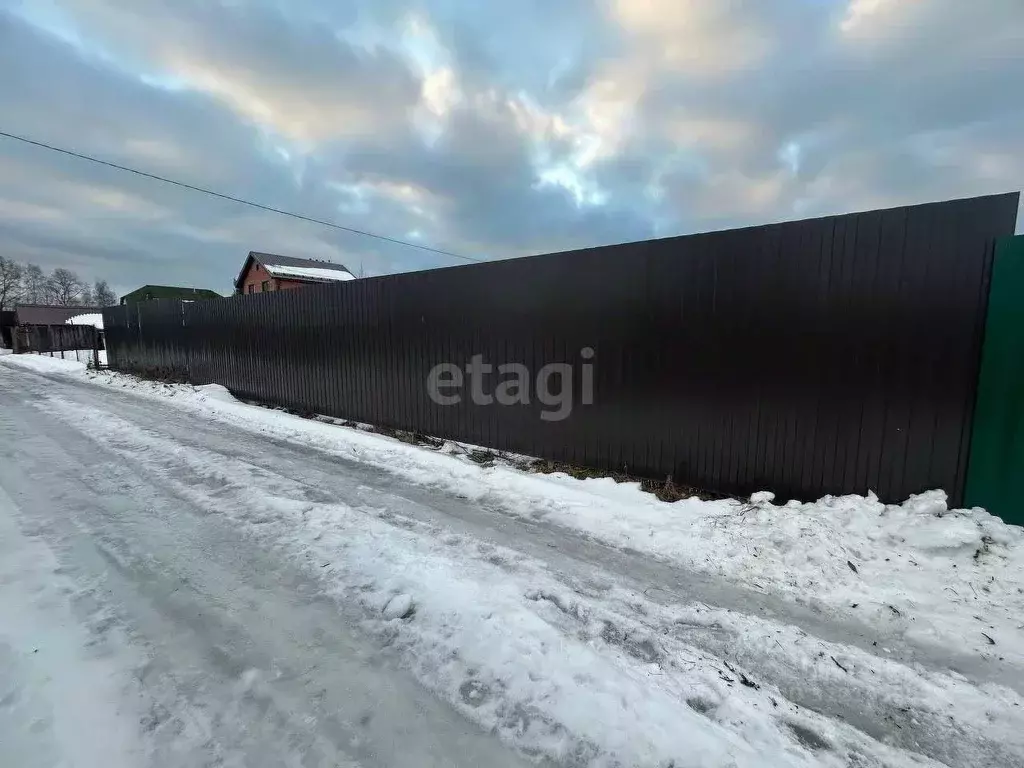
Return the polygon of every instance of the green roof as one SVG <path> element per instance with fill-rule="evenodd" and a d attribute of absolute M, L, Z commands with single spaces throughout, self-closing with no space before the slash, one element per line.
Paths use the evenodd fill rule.
<path fill-rule="evenodd" d="M 145 285 L 121 297 L 121 304 L 133 303 L 156 299 L 176 298 L 181 299 L 204 299 L 223 298 L 220 294 L 208 289 L 171 286 Z"/>

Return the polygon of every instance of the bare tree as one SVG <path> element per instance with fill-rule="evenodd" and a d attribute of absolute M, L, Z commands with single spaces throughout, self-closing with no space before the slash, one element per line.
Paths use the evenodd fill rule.
<path fill-rule="evenodd" d="M 12 260 L 0 257 L 0 310 L 13 308 L 14 304 L 22 299 L 23 287 L 23 267 Z"/>
<path fill-rule="evenodd" d="M 27 264 L 24 270 L 23 281 L 23 300 L 27 303 L 39 304 L 47 301 L 47 280 L 42 270 L 38 265 L 32 264 Z"/>
<path fill-rule="evenodd" d="M 93 300 L 96 306 L 103 307 L 118 305 L 118 298 L 111 289 L 106 281 L 102 280 L 97 280 L 93 289 Z"/>
<path fill-rule="evenodd" d="M 80 303 L 83 290 L 85 286 L 76 273 L 64 268 L 56 268 L 47 280 L 47 285 L 49 297 L 53 304 L 60 306 L 73 306 Z"/>
<path fill-rule="evenodd" d="M 77 302 L 84 306 L 94 306 L 94 299 L 92 290 L 86 283 L 83 287 Z"/>

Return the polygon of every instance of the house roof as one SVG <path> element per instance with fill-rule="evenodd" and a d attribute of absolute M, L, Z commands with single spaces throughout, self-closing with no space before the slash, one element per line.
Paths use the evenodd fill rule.
<path fill-rule="evenodd" d="M 178 298 L 188 295 L 194 295 L 201 298 L 222 298 L 220 294 L 208 289 L 176 286 L 152 285 L 145 285 L 130 292 L 124 295 L 121 299 L 123 301 L 141 294 L 151 293 L 154 298 Z"/>
<path fill-rule="evenodd" d="M 102 308 L 98 307 L 37 305 L 27 304 L 20 304 L 15 307 L 18 325 L 64 325 L 69 318 L 83 314 L 102 313 Z"/>
<path fill-rule="evenodd" d="M 236 289 L 240 289 L 242 281 L 254 262 L 260 264 L 272 277 L 307 282 L 327 283 L 352 280 L 356 278 L 344 265 L 327 261 L 299 258 L 253 251 L 249 253 L 235 282 Z"/>

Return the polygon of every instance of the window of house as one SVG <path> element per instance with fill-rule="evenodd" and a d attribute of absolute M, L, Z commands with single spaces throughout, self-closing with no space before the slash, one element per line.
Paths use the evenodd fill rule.
<path fill-rule="evenodd" d="M 250 283 L 248 286 L 248 293 L 253 294 L 255 293 L 255 283 Z"/>
<path fill-rule="evenodd" d="M 261 286 L 261 291 L 266 292 L 270 291 L 271 289 L 269 280 L 263 280 Z"/>

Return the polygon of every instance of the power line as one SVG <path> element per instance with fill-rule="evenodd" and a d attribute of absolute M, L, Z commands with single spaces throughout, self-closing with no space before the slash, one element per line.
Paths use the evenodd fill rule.
<path fill-rule="evenodd" d="M 483 262 L 483 260 L 407 241 L 349 227 L 332 222 L 318 219 L 254 202 L 121 165 L 10 133 L 0 131 L 0 136 L 62 154 L 186 189 L 255 208 L 355 234 L 458 259 L 474 262 Z"/>

